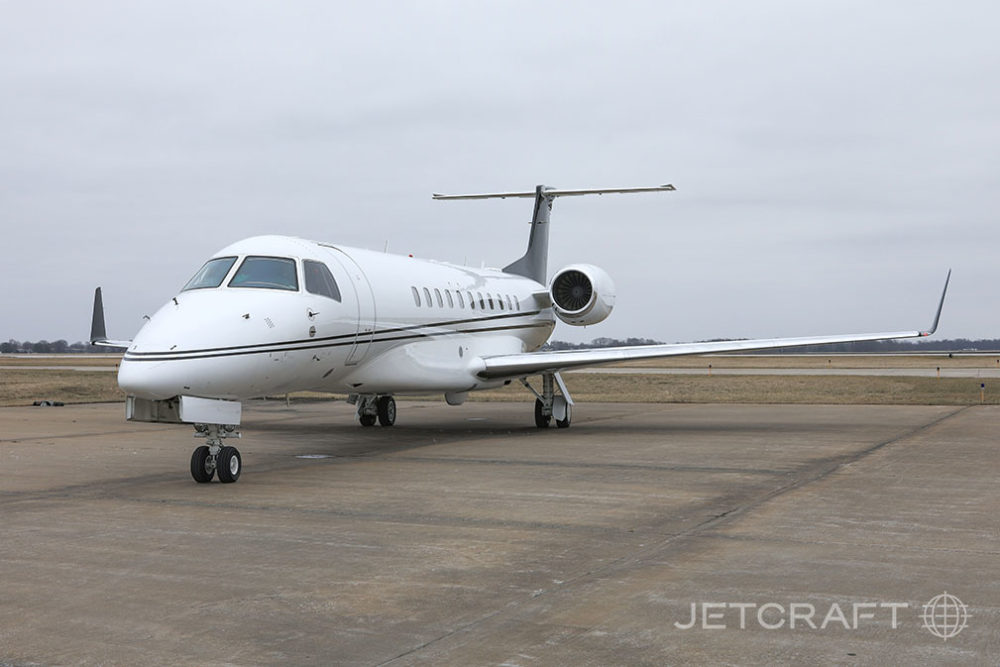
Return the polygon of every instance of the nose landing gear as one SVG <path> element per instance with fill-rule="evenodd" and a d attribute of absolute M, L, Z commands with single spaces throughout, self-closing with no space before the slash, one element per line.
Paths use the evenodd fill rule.
<path fill-rule="evenodd" d="M 194 480 L 199 483 L 209 483 L 217 473 L 220 483 L 233 483 L 239 479 L 242 469 L 241 455 L 236 447 L 222 445 L 223 440 L 232 437 L 239 438 L 240 434 L 233 425 L 204 424 L 195 424 L 195 437 L 204 437 L 207 444 L 197 447 L 194 451 L 191 458 L 191 473 Z"/>

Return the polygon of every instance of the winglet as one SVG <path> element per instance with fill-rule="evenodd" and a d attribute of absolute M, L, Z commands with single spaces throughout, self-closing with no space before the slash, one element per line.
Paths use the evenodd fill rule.
<path fill-rule="evenodd" d="M 90 339 L 91 344 L 100 341 L 105 341 L 107 338 L 101 287 L 97 287 L 95 291 Z"/>
<path fill-rule="evenodd" d="M 97 287 L 95 292 L 90 340 L 91 345 L 120 349 L 126 349 L 131 345 L 131 341 L 122 341 L 110 340 L 107 338 L 102 295 L 101 287 Z"/>
<path fill-rule="evenodd" d="M 951 269 L 949 269 L 944 286 L 941 297 L 934 320 L 932 326 L 929 330 L 920 332 L 920 336 L 929 336 L 935 333 L 938 326 L 950 279 L 951 273 Z"/>

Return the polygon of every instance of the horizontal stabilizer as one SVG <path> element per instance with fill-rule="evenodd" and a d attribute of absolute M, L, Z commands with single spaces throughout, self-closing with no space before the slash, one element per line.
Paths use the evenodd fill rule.
<path fill-rule="evenodd" d="M 677 190 L 671 183 L 658 186 L 644 187 L 610 188 L 576 189 L 564 189 L 546 188 L 542 191 L 545 197 L 576 196 L 595 194 L 617 194 L 651 192 L 672 191 Z M 534 191 L 451 195 L 433 193 L 432 198 L 436 200 L 441 200 L 507 198 L 535 198 L 538 192 Z"/>
<path fill-rule="evenodd" d="M 431 197 L 436 200 L 463 200 L 521 198 L 535 198 L 535 203 L 527 249 L 522 257 L 504 267 L 504 272 L 525 277 L 540 283 L 545 283 L 547 275 L 548 243 L 548 225 L 552 206 L 556 197 L 567 196 L 640 193 L 673 191 L 676 189 L 671 183 L 657 186 L 643 187 L 571 189 L 560 189 L 538 184 L 534 191 L 450 195 L 434 193 Z"/>

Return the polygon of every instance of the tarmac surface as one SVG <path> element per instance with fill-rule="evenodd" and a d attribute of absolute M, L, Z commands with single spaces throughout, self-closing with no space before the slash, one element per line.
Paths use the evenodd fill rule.
<path fill-rule="evenodd" d="M 248 403 L 239 447 L 246 467 L 238 484 L 194 484 L 187 461 L 197 442 L 187 426 L 125 423 L 121 404 L 0 409 L 0 665 L 102 664 L 131 665 L 357 664 L 361 665 L 992 664 L 1000 663 L 1000 464 L 997 441 L 1000 407 L 578 404 L 571 429 L 534 429 L 528 403 L 470 403 L 456 409 L 437 402 L 400 402 L 397 427 L 362 429 L 344 403 Z"/>

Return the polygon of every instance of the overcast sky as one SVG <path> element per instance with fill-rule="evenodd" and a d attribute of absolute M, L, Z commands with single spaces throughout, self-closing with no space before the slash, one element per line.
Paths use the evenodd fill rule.
<path fill-rule="evenodd" d="M 995 2 L 410 2 L 88 2 L 0 2 L 0 338 L 82 340 L 88 336 L 93 287 L 103 285 L 110 336 L 126 339 L 218 249 L 245 236 L 276 233 L 475 265 L 502 266 L 523 254 L 531 211 L 530 200 L 433 202 L 430 193 L 531 189 L 539 183 L 562 187 L 676 184 L 675 193 L 560 199 L 553 210 L 549 271 L 579 260 L 603 266 L 617 283 L 618 306 L 607 322 L 580 330 L 560 324 L 554 338 L 576 341 L 602 336 L 639 336 L 669 341 L 910 329 L 929 326 L 947 268 L 955 270 L 938 337 L 1000 337 L 1000 265 L 1000 6 Z"/>

